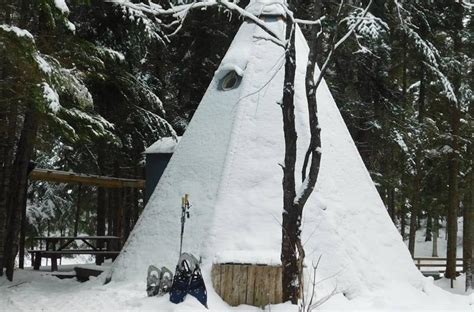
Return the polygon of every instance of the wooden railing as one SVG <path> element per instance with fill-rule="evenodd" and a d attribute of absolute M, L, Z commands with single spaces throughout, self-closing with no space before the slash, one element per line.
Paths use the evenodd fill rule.
<path fill-rule="evenodd" d="M 422 267 L 423 268 L 442 268 L 435 271 L 444 272 L 446 267 L 447 258 L 429 257 L 414 257 L 415 264 L 420 271 Z M 461 268 L 462 271 L 463 265 L 463 259 L 461 258 L 457 258 L 456 261 L 456 269 Z"/>

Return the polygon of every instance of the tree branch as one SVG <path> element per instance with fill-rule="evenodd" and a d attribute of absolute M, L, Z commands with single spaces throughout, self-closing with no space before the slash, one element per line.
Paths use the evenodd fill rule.
<path fill-rule="evenodd" d="M 322 67 L 315 84 L 314 81 L 314 75 L 316 63 L 316 39 L 311 39 L 309 43 L 310 52 L 308 57 L 308 61 L 306 81 L 307 94 L 311 139 L 308 149 L 305 155 L 302 171 L 302 177 L 303 181 L 299 191 L 295 199 L 295 203 L 302 209 L 314 189 L 319 171 L 319 167 L 321 156 L 321 142 L 319 121 L 317 115 L 317 101 L 316 92 L 328 68 L 336 49 L 344 43 L 362 22 L 374 1 L 370 0 L 368 4 L 357 21 L 347 32 L 342 38 L 337 41 L 337 37 L 339 28 L 339 22 L 336 26 L 331 45 L 330 51 Z M 336 19 L 340 18 L 344 2 L 345 1 L 341 0 L 337 14 Z M 311 155 L 311 164 L 307 178 L 306 176 L 307 167 Z"/>
<path fill-rule="evenodd" d="M 235 4 L 226 0 L 218 0 L 214 2 L 195 2 L 188 4 L 173 7 L 168 9 L 164 9 L 160 6 L 151 2 L 148 5 L 143 3 L 132 3 L 127 0 L 106 0 L 106 2 L 114 3 L 157 16 L 164 16 L 168 15 L 177 18 L 184 19 L 187 14 L 190 10 L 207 8 L 216 6 L 225 8 L 238 13 L 242 16 L 252 21 L 273 38 L 275 43 L 284 48 L 286 45 L 283 39 L 279 36 L 271 29 L 258 17 Z"/>

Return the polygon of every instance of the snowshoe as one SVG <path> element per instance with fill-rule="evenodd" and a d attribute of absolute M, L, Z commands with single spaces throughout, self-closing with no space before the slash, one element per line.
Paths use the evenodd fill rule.
<path fill-rule="evenodd" d="M 200 264 L 196 264 L 194 271 L 192 273 L 190 283 L 188 289 L 188 293 L 193 296 L 202 304 L 207 308 L 207 292 L 203 278 L 201 272 L 199 265 Z"/>
<path fill-rule="evenodd" d="M 147 279 L 147 286 L 146 290 L 149 297 L 157 295 L 159 291 L 161 272 L 158 268 L 152 265 L 151 264 L 148 268 Z"/>
<path fill-rule="evenodd" d="M 199 261 L 192 255 L 187 253 L 183 253 L 180 258 L 177 265 L 172 287 L 170 294 L 170 301 L 174 303 L 179 303 L 184 301 L 186 295 L 190 294 L 199 300 L 203 305 L 207 307 L 207 293 L 202 276 L 199 266 Z"/>
<path fill-rule="evenodd" d="M 162 266 L 161 271 L 159 287 L 158 295 L 160 296 L 170 292 L 172 286 L 173 278 L 173 273 L 167 268 Z"/>
<path fill-rule="evenodd" d="M 181 303 L 184 299 L 187 293 L 188 287 L 191 279 L 192 271 L 191 267 L 194 261 L 189 256 L 187 253 L 183 253 L 180 258 L 176 267 L 176 271 L 174 277 L 170 293 L 170 301 L 176 304 Z"/>

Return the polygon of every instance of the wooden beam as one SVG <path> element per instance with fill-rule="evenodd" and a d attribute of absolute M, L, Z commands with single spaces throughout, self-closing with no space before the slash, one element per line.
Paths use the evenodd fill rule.
<path fill-rule="evenodd" d="M 85 174 L 63 171 L 47 169 L 34 169 L 29 176 L 31 180 L 34 180 L 63 183 L 77 183 L 87 185 L 92 185 L 107 188 L 126 188 L 124 187 L 143 189 L 145 188 L 145 180 L 137 179 L 128 179 L 104 176 Z"/>

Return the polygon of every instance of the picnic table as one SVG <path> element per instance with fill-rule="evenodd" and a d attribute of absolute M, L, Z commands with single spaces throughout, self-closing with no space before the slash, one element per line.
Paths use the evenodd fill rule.
<path fill-rule="evenodd" d="M 39 249 L 27 250 L 31 255 L 31 259 L 34 270 L 39 270 L 42 258 L 51 258 L 51 271 L 58 271 L 57 261 L 58 257 L 60 259 L 63 255 L 84 254 L 95 255 L 96 257 L 100 257 L 99 264 L 103 263 L 103 257 L 111 257 L 115 258 L 120 252 L 118 246 L 121 237 L 113 236 L 40 236 L 33 239 L 40 241 L 40 247 L 43 240 L 45 243 L 45 249 Z M 74 241 L 81 241 L 89 248 L 83 249 L 77 249 L 71 248 Z"/>

